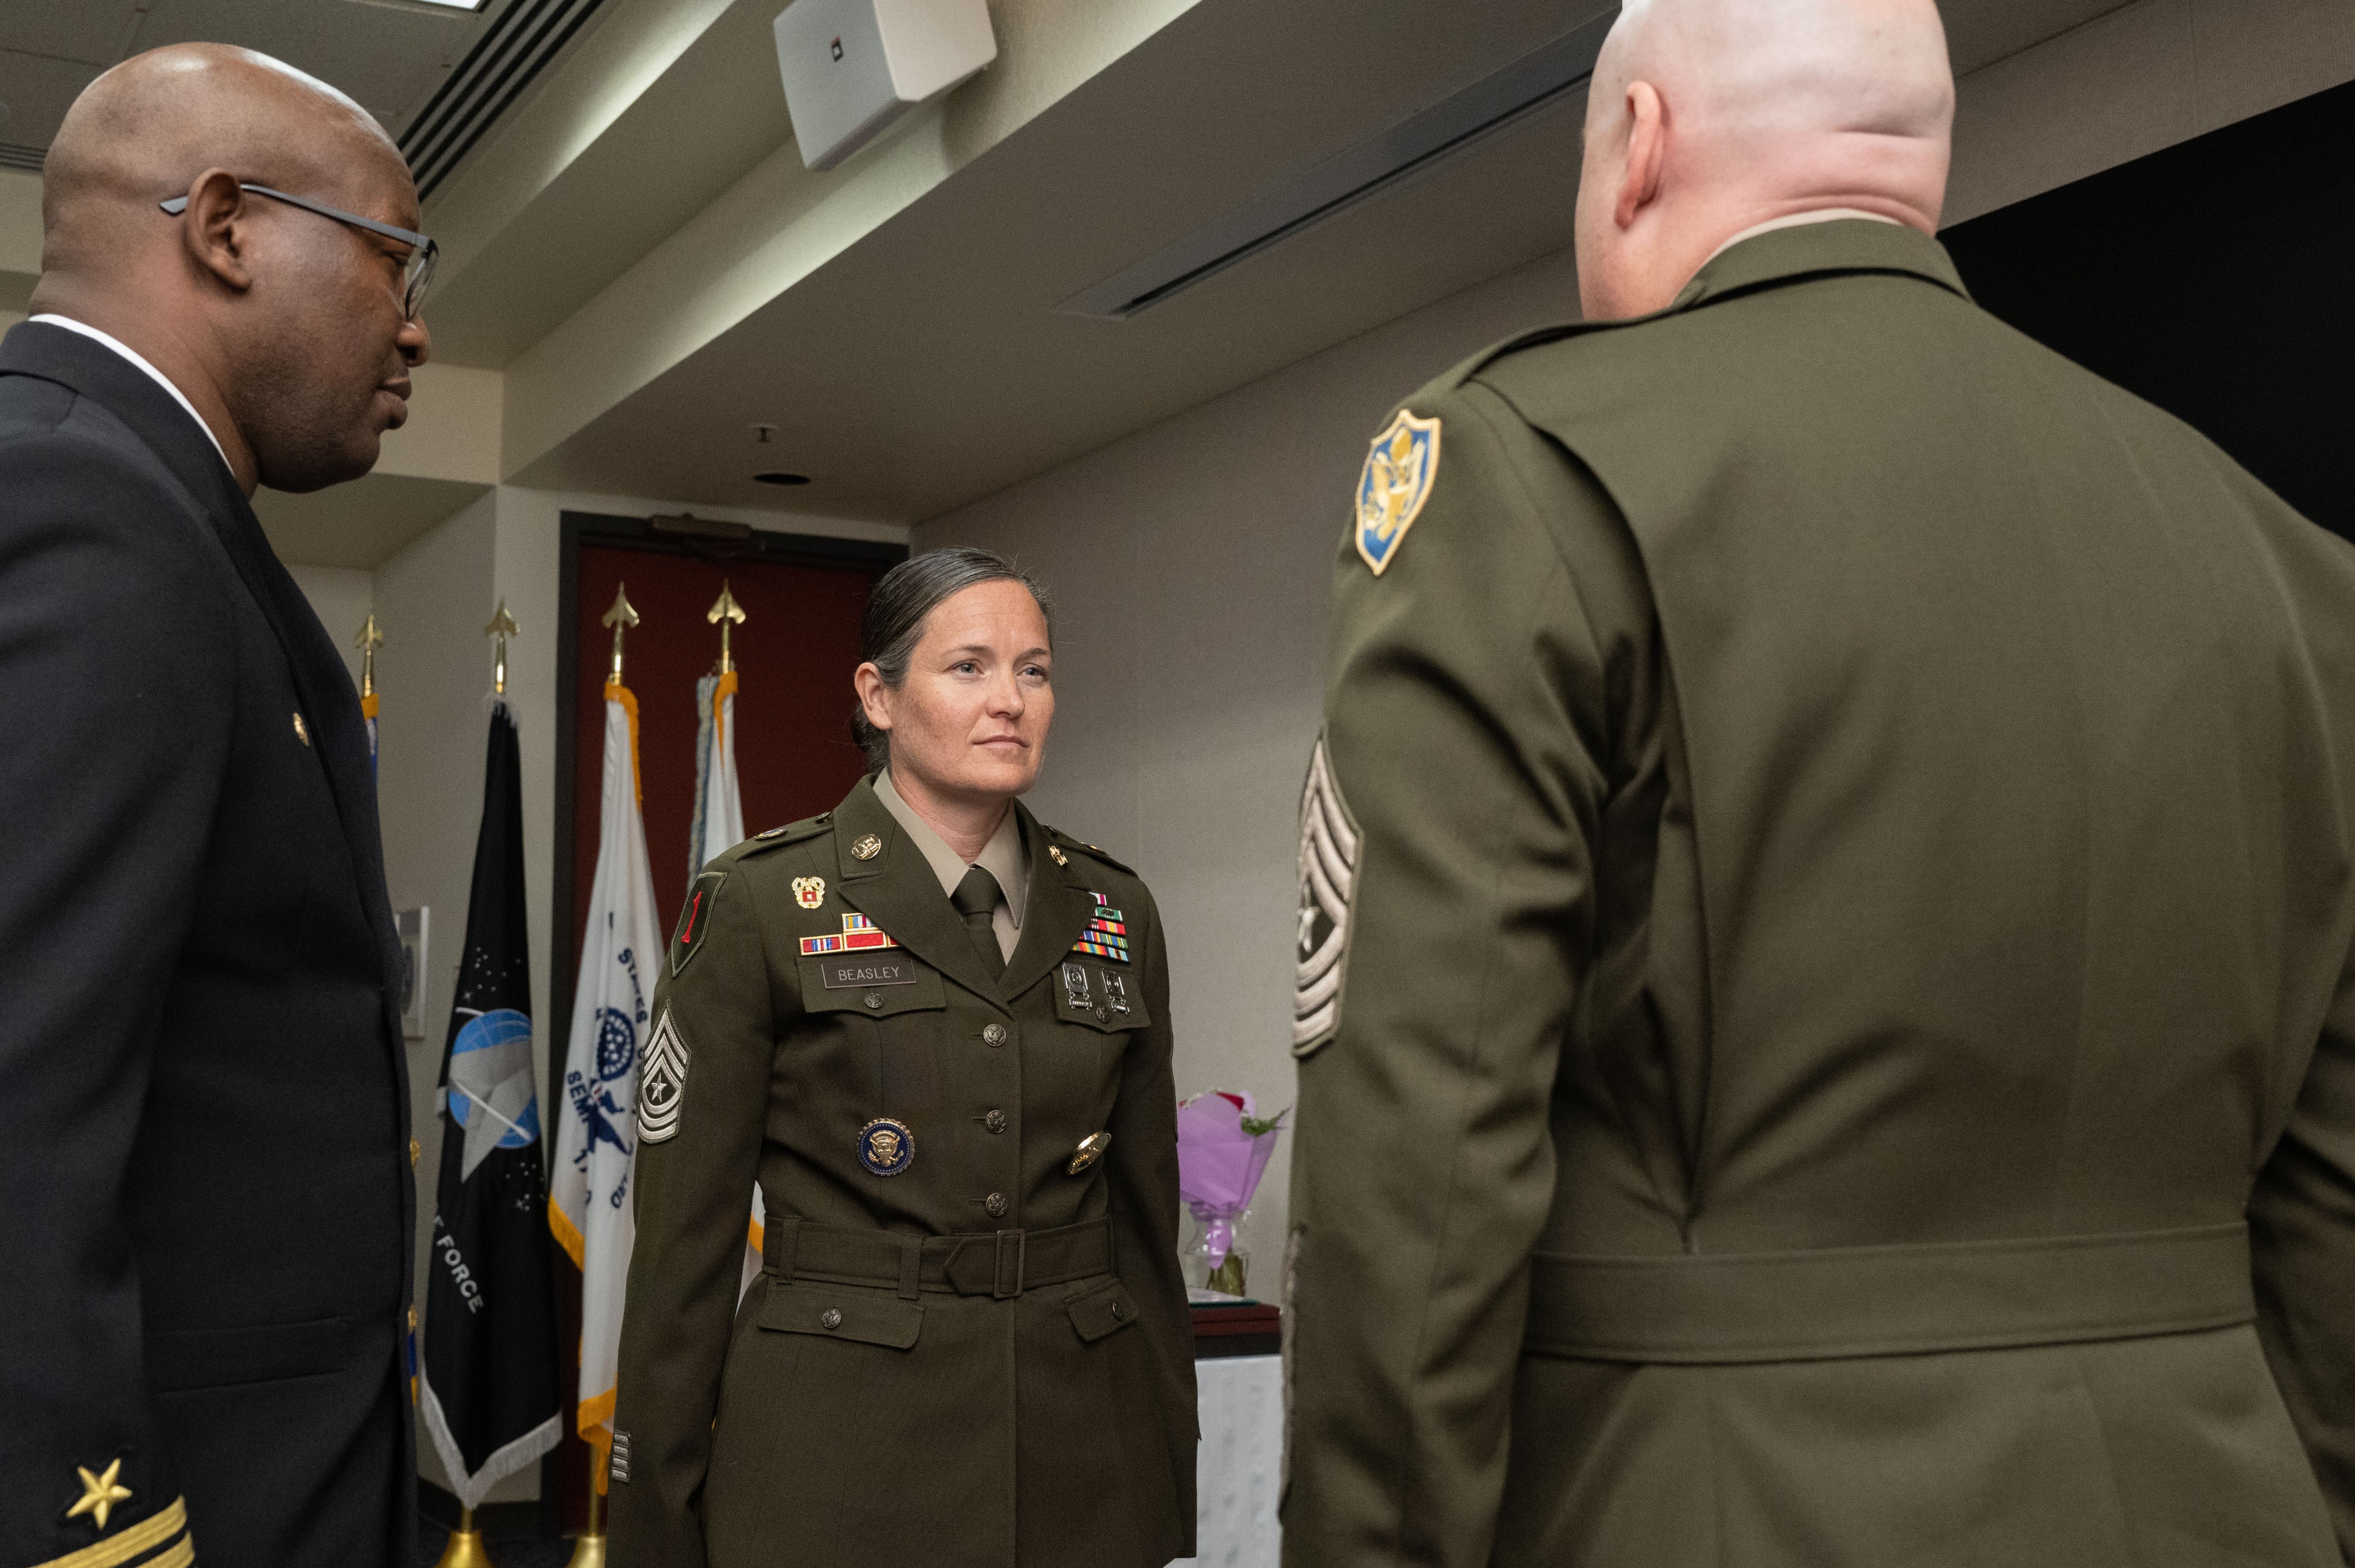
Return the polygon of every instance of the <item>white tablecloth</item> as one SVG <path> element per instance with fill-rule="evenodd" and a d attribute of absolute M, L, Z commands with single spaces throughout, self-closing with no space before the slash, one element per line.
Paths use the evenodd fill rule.
<path fill-rule="evenodd" d="M 1198 1557 L 1180 1560 L 1180 1564 L 1211 1568 L 1277 1568 L 1281 1552 L 1277 1509 L 1283 1437 L 1281 1359 L 1270 1355 L 1205 1360 L 1197 1363 L 1201 1443 L 1198 1457 Z"/>

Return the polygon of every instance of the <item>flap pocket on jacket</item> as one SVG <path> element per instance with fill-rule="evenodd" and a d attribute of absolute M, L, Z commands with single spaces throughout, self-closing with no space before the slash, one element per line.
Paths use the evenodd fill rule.
<path fill-rule="evenodd" d="M 810 1013 L 843 1011 L 880 1018 L 914 1010 L 946 1008 L 947 1001 L 942 976 L 901 949 L 856 953 L 798 959 L 804 1008 Z"/>
<path fill-rule="evenodd" d="M 922 1305 L 857 1289 L 799 1283 L 772 1285 L 758 1322 L 763 1330 L 801 1333 L 850 1340 L 904 1350 L 912 1347 L 919 1338 L 923 1312 Z"/>
<path fill-rule="evenodd" d="M 1082 1341 L 1092 1343 L 1130 1326 L 1140 1317 L 1135 1304 L 1121 1283 L 1115 1280 L 1108 1285 L 1088 1293 L 1068 1303 L 1066 1310 Z"/>

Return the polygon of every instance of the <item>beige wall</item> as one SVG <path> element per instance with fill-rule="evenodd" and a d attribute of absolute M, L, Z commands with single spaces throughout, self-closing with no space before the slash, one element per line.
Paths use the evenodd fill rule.
<path fill-rule="evenodd" d="M 1463 357 L 1524 328 L 1576 316 L 1574 260 L 1566 251 L 1443 301 L 1147 431 L 917 528 L 917 549 L 971 542 L 1010 550 L 1044 575 L 1060 598 L 1057 729 L 1050 763 L 1031 803 L 1043 817 L 1131 861 L 1153 887 L 1171 932 L 1180 1093 L 1215 1086 L 1251 1091 L 1265 1107 L 1290 1104 L 1295 1083 L 1287 1048 L 1298 789 L 1319 712 L 1325 593 L 1366 443 L 1392 404 Z M 2144 0 L 1967 77 L 1960 86 L 1952 220 L 2014 202 L 2355 77 L 2355 6 L 2345 0 Z M 1283 1232 L 1285 1155 L 1269 1173 L 1247 1239 L 1263 1257 Z"/>
<path fill-rule="evenodd" d="M 1293 1102 L 1290 1021 L 1298 789 L 1318 718 L 1326 587 L 1367 443 L 1394 401 L 1464 357 L 1524 328 L 1575 315 L 1574 268 L 1562 253 L 1439 303 L 1076 462 L 919 528 L 918 549 L 973 542 L 1008 551 L 1042 575 L 1058 598 L 1057 723 L 1041 784 L 1029 799 L 1041 817 L 1132 864 L 1153 889 L 1170 933 L 1180 1094 L 1218 1087 L 1250 1092 L 1270 1112 Z M 1244 1243 L 1264 1260 L 1282 1233 L 1288 1139 L 1263 1189 Z"/>

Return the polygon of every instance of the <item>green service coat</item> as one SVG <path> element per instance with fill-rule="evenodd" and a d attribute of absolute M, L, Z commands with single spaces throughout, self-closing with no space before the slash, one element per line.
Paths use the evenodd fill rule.
<path fill-rule="evenodd" d="M 1374 475 L 1384 572 L 1343 545 L 1323 737 L 1307 795 L 1285 1562 L 1293 1567 L 1492 1563 L 1600 1568 L 2144 1568 L 2340 1564 L 2355 1542 L 2355 549 L 2307 524 L 2191 430 L 2022 338 L 1973 305 L 1941 247 L 1913 230 L 1842 221 L 1768 234 L 1729 250 L 1655 319 L 1541 333 L 1470 362 L 1406 405 L 1440 426 L 1440 461 L 1418 517 L 1411 450 Z"/>
<path fill-rule="evenodd" d="M 670 946 L 643 1079 L 634 1197 L 636 1234 L 621 1346 L 611 1501 L 612 1557 L 619 1568 L 826 1568 L 872 1561 L 922 1568 L 1155 1568 L 1192 1551 L 1196 1432 L 1191 1332 L 1177 1254 L 1177 1162 L 1166 947 L 1150 894 L 1128 869 L 1018 811 L 1031 869 L 1019 946 L 994 981 L 922 855 L 863 780 L 834 813 L 741 844 L 700 876 Z M 767 1207 L 766 1268 L 737 1302 L 755 1176 Z M 1124 918 L 1128 960 L 1076 951 L 1099 908 Z M 805 955 L 864 923 L 899 946 Z M 1109 1133 L 1109 1152 L 1071 1173 L 1082 1140 Z"/>

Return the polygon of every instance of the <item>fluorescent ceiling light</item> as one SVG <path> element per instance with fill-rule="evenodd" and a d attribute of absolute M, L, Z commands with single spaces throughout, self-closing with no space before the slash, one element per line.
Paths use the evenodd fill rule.
<path fill-rule="evenodd" d="M 480 11 L 488 0 L 416 0 L 416 3 L 467 12 Z"/>

